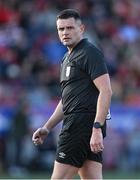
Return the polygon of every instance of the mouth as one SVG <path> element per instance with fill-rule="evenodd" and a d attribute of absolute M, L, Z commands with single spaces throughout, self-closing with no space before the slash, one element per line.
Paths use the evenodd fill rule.
<path fill-rule="evenodd" d="M 63 38 L 63 41 L 69 41 L 71 39 L 69 38 Z"/>

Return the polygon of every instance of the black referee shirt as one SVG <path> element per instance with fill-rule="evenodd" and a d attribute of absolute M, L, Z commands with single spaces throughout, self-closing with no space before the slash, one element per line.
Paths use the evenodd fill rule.
<path fill-rule="evenodd" d="M 94 79 L 104 74 L 108 73 L 107 68 L 105 64 L 103 55 L 100 51 L 99 49 L 98 49 L 86 39 L 83 39 L 75 46 L 70 54 L 67 53 L 64 57 L 61 66 L 60 84 L 61 86 L 62 98 L 63 110 L 65 115 L 71 113 L 96 113 L 96 108 L 99 92 L 93 82 Z"/>

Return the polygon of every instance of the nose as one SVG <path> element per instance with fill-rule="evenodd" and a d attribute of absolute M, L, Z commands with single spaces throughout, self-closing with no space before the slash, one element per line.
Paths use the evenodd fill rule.
<path fill-rule="evenodd" d="M 63 32 L 63 35 L 68 35 L 68 30 L 65 28 Z"/>

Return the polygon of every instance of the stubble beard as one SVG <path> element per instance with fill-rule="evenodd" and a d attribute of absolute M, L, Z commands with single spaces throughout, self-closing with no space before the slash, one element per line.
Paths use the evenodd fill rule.
<path fill-rule="evenodd" d="M 76 44 L 76 42 L 63 42 L 63 45 L 67 47 L 68 49 L 72 49 Z"/>

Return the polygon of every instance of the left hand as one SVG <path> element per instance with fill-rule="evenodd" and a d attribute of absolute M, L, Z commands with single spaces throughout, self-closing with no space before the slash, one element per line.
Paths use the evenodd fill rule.
<path fill-rule="evenodd" d="M 101 151 L 103 151 L 104 147 L 103 142 L 103 137 L 101 128 L 97 129 L 93 127 L 92 134 L 90 141 L 90 145 L 91 149 L 92 152 L 97 153 Z"/>

